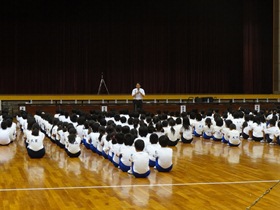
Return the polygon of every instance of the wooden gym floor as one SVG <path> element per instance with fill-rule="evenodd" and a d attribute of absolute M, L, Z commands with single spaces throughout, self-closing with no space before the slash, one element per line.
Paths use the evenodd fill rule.
<path fill-rule="evenodd" d="M 270 145 L 244 140 L 238 148 L 233 148 L 218 142 L 209 141 L 196 138 L 193 143 L 188 145 L 180 143 L 174 148 L 174 167 L 171 173 L 160 173 L 151 168 L 151 175 L 146 179 L 137 179 L 119 170 L 106 160 L 87 150 L 82 146 L 82 153 L 80 157 L 75 159 L 68 158 L 65 152 L 47 139 L 45 140 L 46 154 L 43 159 L 35 160 L 28 157 L 20 132 L 17 141 L 10 145 L 0 147 L 0 165 L 1 169 L 0 190 L 0 209 L 34 209 L 38 210 L 63 209 L 170 209 L 231 209 L 275 210 L 280 208 L 280 184 L 275 186 L 268 194 L 269 189 L 280 180 L 280 145 Z M 249 208 L 256 200 L 266 192 L 268 193 L 253 206 Z"/>

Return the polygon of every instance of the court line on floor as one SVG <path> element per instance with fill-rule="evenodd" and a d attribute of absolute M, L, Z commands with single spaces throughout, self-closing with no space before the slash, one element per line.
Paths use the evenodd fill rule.
<path fill-rule="evenodd" d="M 224 185 L 241 184 L 245 184 L 264 183 L 270 183 L 277 182 L 280 180 L 253 180 L 249 181 L 245 181 L 227 182 L 208 182 L 188 183 L 178 183 L 172 184 L 174 183 L 168 184 L 152 184 L 132 185 L 110 185 L 100 186 L 86 186 L 66 187 L 60 187 L 40 188 L 14 188 L 0 189 L 0 192 L 21 191 L 35 191 L 54 190 L 66 190 L 85 189 L 96 189 L 115 188 L 121 188 L 140 187 L 159 187 L 178 186 L 186 186 L 205 185 Z"/>

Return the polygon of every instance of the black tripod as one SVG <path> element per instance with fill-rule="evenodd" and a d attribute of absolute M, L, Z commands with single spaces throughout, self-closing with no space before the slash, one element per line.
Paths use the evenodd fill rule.
<path fill-rule="evenodd" d="M 101 78 L 99 86 L 98 93 L 96 94 L 100 94 L 101 89 L 102 85 L 103 84 L 107 92 L 108 95 L 109 93 L 109 92 L 104 79 L 103 78 L 103 72 L 101 75 Z"/>

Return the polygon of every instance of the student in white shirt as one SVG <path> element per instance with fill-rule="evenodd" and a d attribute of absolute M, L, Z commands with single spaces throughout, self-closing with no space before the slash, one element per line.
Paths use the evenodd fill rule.
<path fill-rule="evenodd" d="M 27 147 L 27 151 L 30 158 L 42 158 L 45 154 L 45 149 L 43 143 L 45 136 L 45 134 L 39 131 L 39 126 L 36 122 L 33 126 L 31 135 L 28 136 L 26 141 L 27 141 L 28 146 Z"/>
<path fill-rule="evenodd" d="M 63 129 L 64 143 L 64 147 L 65 151 L 67 151 L 66 146 L 68 145 L 69 141 L 68 142 L 68 137 L 70 133 L 71 130 L 72 132 L 72 129 L 74 134 L 74 130 L 76 133 L 76 131 L 73 125 L 74 124 L 69 123 L 68 125 L 67 123 L 67 129 Z"/>
<path fill-rule="evenodd" d="M 125 146 L 121 147 L 119 157 L 120 157 L 119 164 L 120 168 L 123 172 L 127 172 L 131 167 L 131 163 L 130 161 L 131 155 L 135 153 L 136 151 L 134 145 L 133 147 L 134 140 L 134 136 L 131 134 L 129 133 L 124 135 L 124 145 Z"/>
<path fill-rule="evenodd" d="M 113 149 L 113 145 L 117 143 L 117 142 L 115 138 L 116 133 L 115 131 L 107 135 L 111 137 L 110 138 L 108 148 L 109 149 L 108 154 L 108 160 L 111 162 L 113 162 L 113 154 L 114 156 Z"/>
<path fill-rule="evenodd" d="M 264 131 L 266 138 L 266 140 L 262 140 L 261 143 L 266 142 L 270 144 L 275 144 L 276 142 L 276 136 L 278 136 L 280 132 L 278 127 L 274 125 L 276 124 L 276 122 L 273 118 L 269 120 L 268 125 L 268 126 Z"/>
<path fill-rule="evenodd" d="M 194 127 L 196 120 L 196 113 L 193 111 L 189 113 L 189 117 L 187 116 L 184 117 L 188 117 L 190 122 L 190 124 L 194 129 Z"/>
<path fill-rule="evenodd" d="M 106 134 L 106 136 L 103 140 L 102 156 L 106 159 L 108 159 L 108 156 L 110 148 L 110 144 L 111 138 L 110 134 Z"/>
<path fill-rule="evenodd" d="M 9 132 L 10 140 L 12 141 L 16 140 L 17 135 L 16 132 L 16 123 L 13 122 L 11 118 L 7 118 L 9 119 L 6 119 L 7 125 L 8 130 L 9 128 Z"/>
<path fill-rule="evenodd" d="M 90 148 L 90 144 L 88 142 L 89 137 L 89 133 L 91 132 L 89 125 L 89 121 L 85 121 L 84 124 L 84 126 L 82 136 L 82 145 L 83 143 L 88 150 Z"/>
<path fill-rule="evenodd" d="M 6 121 L 2 121 L 1 125 L 0 134 L 0 145 L 9 145 L 11 143 L 10 134 L 10 130 L 8 129 Z"/>
<path fill-rule="evenodd" d="M 65 112 L 66 111 L 62 110 L 60 112 L 59 118 L 58 116 L 59 120 L 59 121 L 64 122 L 65 122 L 65 118 L 66 120 L 65 116 Z"/>
<path fill-rule="evenodd" d="M 98 155 L 102 155 L 103 145 L 104 147 L 104 142 L 106 139 L 106 128 L 104 126 L 100 126 L 99 129 L 99 135 L 97 143 L 96 152 Z"/>
<path fill-rule="evenodd" d="M 81 142 L 81 138 L 77 135 L 76 130 L 75 128 L 70 128 L 69 131 L 68 140 L 65 146 L 66 152 L 69 157 L 78 157 L 81 153 L 80 146 Z"/>
<path fill-rule="evenodd" d="M 153 132 L 159 136 L 157 137 L 163 136 L 161 135 L 165 135 L 165 131 L 164 130 L 161 122 L 160 121 L 156 123 L 155 128 L 155 132 Z"/>
<path fill-rule="evenodd" d="M 166 130 L 166 136 L 167 136 L 169 140 L 168 142 L 169 146 L 176 146 L 181 137 L 180 134 L 180 129 L 177 127 L 175 127 L 175 120 L 173 118 L 169 118 L 168 122 L 168 126 Z"/>
<path fill-rule="evenodd" d="M 159 139 L 159 143 L 161 147 L 157 150 L 155 155 L 156 159 L 156 164 L 155 168 L 160 172 L 170 172 L 173 167 L 172 157 L 173 155 L 173 150 L 170 148 L 168 148 L 168 138 L 165 136 L 161 136 Z"/>
<path fill-rule="evenodd" d="M 124 143 L 124 134 L 122 133 L 116 133 L 115 138 L 116 140 L 116 144 L 113 144 L 112 147 L 112 162 L 115 167 L 118 167 L 119 166 L 120 154 L 120 148 L 122 148 Z"/>
<path fill-rule="evenodd" d="M 96 152 L 97 144 L 98 144 L 99 130 L 99 125 L 100 127 L 99 123 L 92 121 L 91 120 L 89 127 L 90 125 L 91 131 L 89 135 L 89 138 L 88 143 L 91 145 L 89 146 L 92 152 Z"/>
<path fill-rule="evenodd" d="M 58 140 L 57 139 L 57 135 L 58 123 L 60 122 L 58 118 L 53 118 L 52 125 L 52 127 L 50 131 L 50 137 L 51 141 L 57 144 Z"/>
<path fill-rule="evenodd" d="M 141 125 L 138 130 L 138 132 L 139 138 L 143 140 L 145 144 L 145 148 L 149 143 L 150 145 L 150 142 L 148 136 L 148 130 L 147 126 L 143 125 Z"/>
<path fill-rule="evenodd" d="M 29 119 L 28 117 L 27 126 L 25 130 L 23 130 L 24 135 L 23 136 L 24 141 L 25 139 L 24 143 L 25 141 L 25 145 L 27 148 L 28 144 L 27 141 L 26 141 L 29 136 L 30 136 L 32 132 L 33 126 L 36 122 L 34 118 L 30 117 Z"/>
<path fill-rule="evenodd" d="M 78 116 L 76 114 L 72 114 L 70 117 L 70 120 L 66 122 L 71 123 L 75 126 L 73 127 L 77 127 L 78 123 L 77 122 Z"/>
<path fill-rule="evenodd" d="M 51 137 L 51 133 L 53 118 L 53 116 L 47 115 L 46 116 L 45 127 L 44 125 L 46 136 L 51 140 L 52 140 Z M 54 143 L 56 143 L 55 141 Z"/>
<path fill-rule="evenodd" d="M 217 117 L 215 120 L 216 123 L 215 124 L 213 130 L 214 128 L 213 139 L 215 141 L 221 141 L 223 137 L 222 128 L 223 130 L 223 119 L 221 117 Z"/>
<path fill-rule="evenodd" d="M 243 112 L 242 112 L 239 110 L 233 113 L 233 115 L 234 118 L 232 120 L 233 124 L 235 124 L 236 125 L 236 129 L 240 132 L 241 135 L 242 133 L 242 126 L 245 120 L 244 121 L 244 116 Z"/>
<path fill-rule="evenodd" d="M 264 139 L 264 135 L 265 123 L 264 125 L 261 121 L 261 117 L 259 116 L 255 116 L 254 121 L 254 123 L 252 125 L 252 138 L 254 141 L 258 141 L 259 142 Z"/>
<path fill-rule="evenodd" d="M 244 118 L 244 121 L 242 127 L 242 138 L 248 140 L 250 137 L 251 132 L 252 128 L 251 127 L 252 123 L 250 124 L 249 125 L 250 115 L 246 114 Z"/>
<path fill-rule="evenodd" d="M 67 127 L 68 123 L 66 122 L 61 123 L 59 126 L 58 124 L 57 135 L 57 145 L 61 148 L 65 148 L 65 137 L 64 133 L 67 132 Z"/>
<path fill-rule="evenodd" d="M 240 139 L 240 131 L 236 129 L 236 125 L 235 124 L 231 124 L 230 126 L 230 130 L 227 135 L 228 136 L 229 144 L 228 142 L 229 146 L 239 146 L 241 142 Z"/>
<path fill-rule="evenodd" d="M 144 151 L 145 145 L 144 141 L 141 139 L 137 139 L 134 143 L 135 148 L 136 152 L 131 155 L 131 159 L 130 160 L 132 163 L 131 171 L 128 172 L 131 173 L 137 178 L 144 178 L 148 177 L 150 173 L 149 162 L 149 154 Z"/>
<path fill-rule="evenodd" d="M 205 120 L 205 124 L 203 128 L 203 138 L 206 139 L 213 139 L 214 127 L 212 124 L 212 122 L 211 118 L 206 118 Z"/>
<path fill-rule="evenodd" d="M 202 119 L 202 115 L 198 113 L 196 116 L 196 120 L 193 122 L 194 130 L 194 135 L 197 137 L 201 137 L 203 135 L 204 121 Z"/>
<path fill-rule="evenodd" d="M 146 148 L 146 152 L 148 153 L 149 157 L 149 165 L 150 167 L 154 167 L 156 163 L 155 155 L 156 151 L 160 148 L 160 145 L 158 143 L 158 135 L 154 133 L 152 134 L 151 134 L 149 138 L 150 138 L 150 143 Z"/>
<path fill-rule="evenodd" d="M 181 137 L 181 141 L 184 143 L 191 143 L 193 140 L 193 129 L 191 125 L 190 126 L 190 121 L 188 117 L 184 117 L 183 120 L 183 124 L 180 130 Z"/>
<path fill-rule="evenodd" d="M 83 132 L 84 128 L 85 118 L 86 117 L 82 116 L 77 119 L 78 125 L 76 126 L 77 134 L 82 140 L 83 138 Z"/>
<path fill-rule="evenodd" d="M 19 126 L 22 132 L 24 130 L 25 126 L 25 125 L 27 122 L 27 113 L 25 111 L 21 111 L 17 116 L 17 120 L 19 124 Z"/>
<path fill-rule="evenodd" d="M 221 141 L 222 143 L 226 143 L 227 145 L 228 141 L 228 137 L 227 135 L 230 130 L 230 125 L 232 124 L 232 120 L 228 120 L 230 119 L 226 120 L 225 119 L 225 124 L 223 128 L 222 129 L 223 136 Z"/>

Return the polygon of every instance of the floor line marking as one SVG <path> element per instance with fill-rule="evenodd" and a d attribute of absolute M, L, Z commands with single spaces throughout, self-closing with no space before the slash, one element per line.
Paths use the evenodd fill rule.
<path fill-rule="evenodd" d="M 277 182 L 280 180 L 252 180 L 250 181 L 246 181 L 226 182 L 209 182 L 189 183 L 182 183 L 172 184 L 174 183 L 168 184 L 152 184 L 132 185 L 119 185 L 91 186 L 87 186 L 67 187 L 62 187 L 42 188 L 14 188 L 0 189 L 0 192 L 19 191 L 35 191 L 54 190 L 66 190 L 85 189 L 91 189 L 120 188 L 139 187 L 157 187 L 176 186 L 186 186 L 205 185 L 225 185 L 240 184 L 244 184 L 263 183 L 268 183 Z"/>

